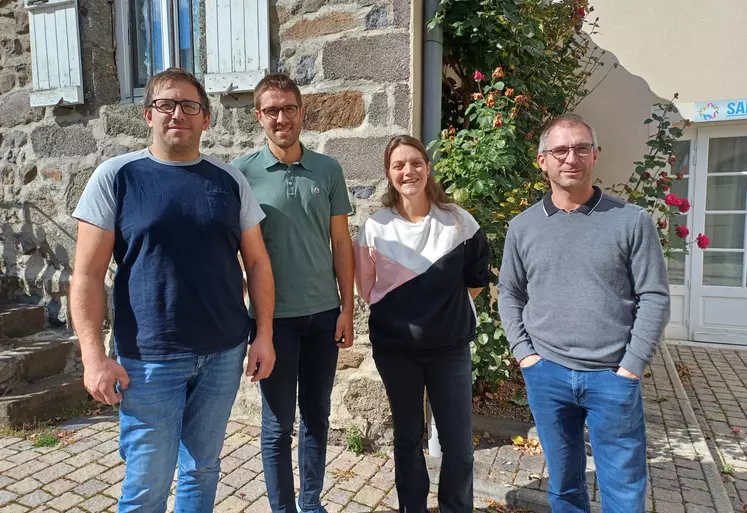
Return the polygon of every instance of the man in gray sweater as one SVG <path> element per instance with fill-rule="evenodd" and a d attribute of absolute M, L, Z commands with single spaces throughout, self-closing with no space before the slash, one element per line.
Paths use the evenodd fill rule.
<path fill-rule="evenodd" d="M 499 311 L 511 348 L 525 379 L 529 402 L 546 458 L 550 478 L 548 494 L 553 513 L 591 512 L 585 478 L 586 458 L 583 425 L 588 425 L 604 512 L 644 513 L 645 509 L 646 475 L 646 439 L 640 379 L 655 353 L 669 318 L 669 294 L 665 263 L 653 220 L 643 209 L 607 195 L 592 184 L 592 173 L 599 156 L 595 130 L 577 115 L 565 115 L 552 120 L 542 134 L 537 161 L 551 182 L 551 193 L 510 222 L 499 277 Z"/>

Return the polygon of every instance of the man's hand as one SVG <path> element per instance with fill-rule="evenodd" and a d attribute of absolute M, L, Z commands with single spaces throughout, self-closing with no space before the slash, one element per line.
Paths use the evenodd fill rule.
<path fill-rule="evenodd" d="M 348 348 L 353 345 L 354 335 L 354 326 L 352 309 L 348 311 L 344 310 L 339 315 L 336 326 L 335 339 L 338 343 L 338 347 L 342 349 Z"/>
<path fill-rule="evenodd" d="M 130 380 L 124 368 L 116 361 L 105 356 L 90 363 L 84 363 L 84 385 L 88 392 L 98 401 L 104 404 L 113 405 L 119 403 L 122 399 L 122 393 L 115 390 L 115 383 L 119 381 L 119 390 L 126 390 Z"/>
<path fill-rule="evenodd" d="M 262 379 L 268 378 L 273 369 L 276 358 L 273 342 L 271 337 L 266 337 L 258 336 L 250 346 L 248 350 L 248 360 L 245 373 L 247 377 L 252 376 L 251 382 L 256 382 Z"/>
<path fill-rule="evenodd" d="M 624 367 L 619 367 L 616 373 L 619 375 L 629 378 L 638 380 L 641 378 L 640 377 L 623 368 Z"/>
<path fill-rule="evenodd" d="M 540 356 L 536 354 L 532 354 L 525 357 L 519 362 L 520 367 L 523 368 L 529 367 L 537 363 L 541 358 Z"/>

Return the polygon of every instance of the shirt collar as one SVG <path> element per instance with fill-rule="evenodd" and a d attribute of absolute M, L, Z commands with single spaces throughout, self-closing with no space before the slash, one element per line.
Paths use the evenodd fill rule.
<path fill-rule="evenodd" d="M 579 206 L 576 210 L 587 215 L 590 215 L 602 200 L 603 193 L 599 187 L 593 185 L 594 193 L 590 199 L 583 205 Z M 543 199 L 543 208 L 547 217 L 551 216 L 560 210 L 551 200 L 552 193 L 547 193 Z"/>
<path fill-rule="evenodd" d="M 268 144 L 265 144 L 261 150 L 261 154 L 264 167 L 268 170 L 280 162 L 271 151 Z M 312 171 L 314 167 L 314 160 L 312 155 L 303 144 L 301 144 L 302 152 L 301 160 L 293 164 L 297 164 L 307 170 Z"/>

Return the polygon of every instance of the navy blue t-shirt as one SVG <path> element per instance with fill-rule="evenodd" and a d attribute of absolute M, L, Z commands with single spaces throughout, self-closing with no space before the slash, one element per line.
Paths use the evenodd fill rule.
<path fill-rule="evenodd" d="M 120 356 L 145 360 L 162 360 L 227 350 L 248 339 L 250 321 L 242 296 L 242 271 L 237 257 L 242 232 L 251 228 L 261 221 L 264 215 L 243 175 L 233 167 L 205 155 L 192 162 L 160 161 L 146 149 L 107 160 L 96 169 L 86 187 L 73 215 L 77 219 L 115 233 L 114 256 L 117 266 L 114 282 L 114 334 L 117 352 Z"/>

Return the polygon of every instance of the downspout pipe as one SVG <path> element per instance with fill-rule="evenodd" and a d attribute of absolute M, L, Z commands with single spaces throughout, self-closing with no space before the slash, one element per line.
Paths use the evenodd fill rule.
<path fill-rule="evenodd" d="M 429 30 L 427 24 L 437 13 L 439 6 L 439 0 L 424 0 L 423 7 L 423 64 L 422 77 L 422 141 L 427 145 L 438 138 L 441 128 L 442 65 L 443 61 L 443 31 L 439 25 Z M 442 457 L 442 452 L 429 400 L 426 400 L 426 414 L 428 441 L 428 451 L 431 456 Z M 429 155 L 434 162 L 432 149 Z"/>

